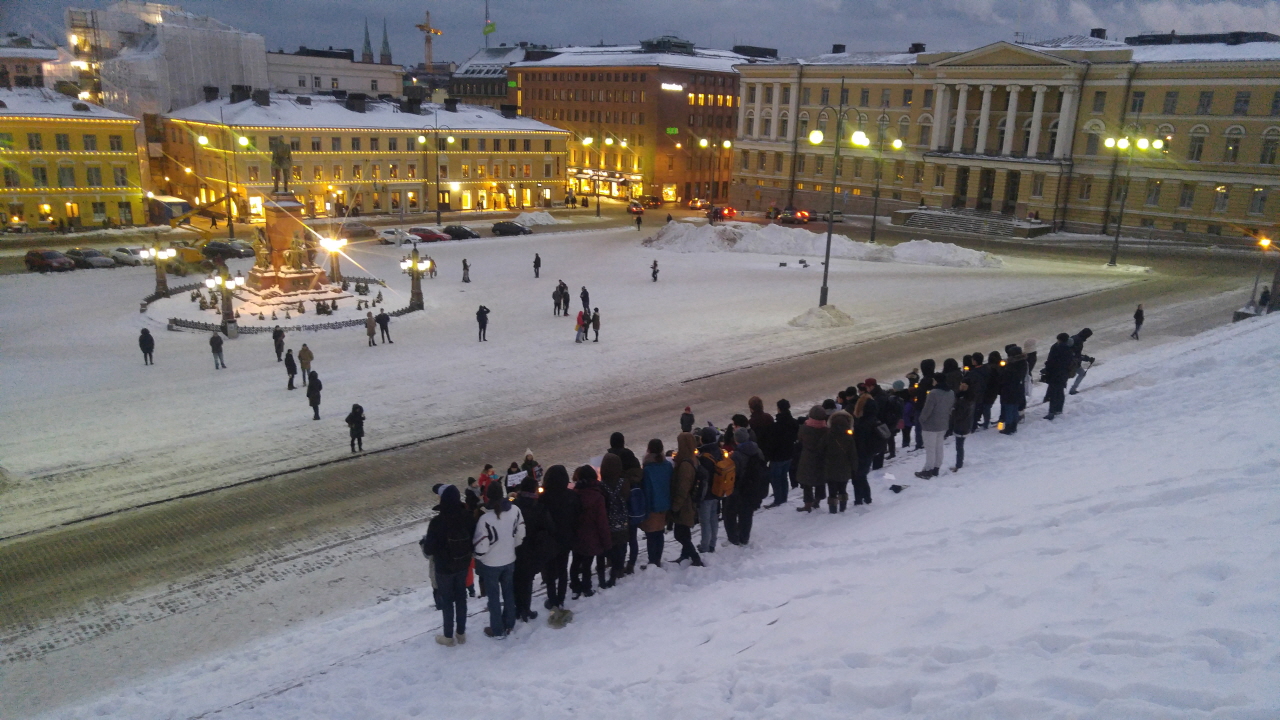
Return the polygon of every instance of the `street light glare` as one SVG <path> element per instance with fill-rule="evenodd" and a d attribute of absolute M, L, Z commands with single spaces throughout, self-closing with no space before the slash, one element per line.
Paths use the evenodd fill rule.
<path fill-rule="evenodd" d="M 726 149 L 728 149 L 732 147 L 732 142 L 729 140 L 724 140 L 722 144 L 722 146 Z"/>
<path fill-rule="evenodd" d="M 237 141 L 240 146 L 245 147 L 249 146 L 249 138 L 245 136 L 240 136 Z"/>
<path fill-rule="evenodd" d="M 1157 140 L 1152 141 L 1152 148 L 1159 150 L 1164 147 L 1164 141 L 1160 139 L 1155 139 Z"/>
<path fill-rule="evenodd" d="M 893 149 L 897 150 L 903 148 L 903 143 L 901 139 L 894 139 L 892 143 Z"/>
<path fill-rule="evenodd" d="M 708 147 L 709 143 L 708 139 L 704 138 L 703 138 L 699 140 L 699 146 L 704 148 Z"/>
<path fill-rule="evenodd" d="M 606 137 L 604 141 L 605 145 L 612 145 L 614 141 L 612 137 Z"/>
<path fill-rule="evenodd" d="M 1117 147 L 1121 149 L 1127 149 L 1130 144 L 1128 138 L 1120 138 L 1116 143 Z"/>
<path fill-rule="evenodd" d="M 852 144 L 857 146 L 864 147 L 869 146 L 869 139 L 865 132 L 860 130 L 853 133 L 851 140 Z"/>
<path fill-rule="evenodd" d="M 1137 147 L 1142 150 L 1146 150 L 1150 146 L 1150 142 L 1145 138 L 1139 138 L 1137 141 Z"/>
<path fill-rule="evenodd" d="M 198 144 L 203 146 L 208 144 L 208 138 L 203 135 L 199 135 L 197 139 Z"/>
<path fill-rule="evenodd" d="M 1264 237 L 1259 239 L 1259 244 L 1264 250 L 1269 247 L 1272 241 L 1268 238 Z"/>
<path fill-rule="evenodd" d="M 809 142 L 814 145 L 818 145 L 822 143 L 824 139 L 824 133 L 820 130 L 813 130 L 808 137 Z"/>
<path fill-rule="evenodd" d="M 593 144 L 595 138 L 591 137 L 584 137 L 581 143 L 585 146 Z"/>
<path fill-rule="evenodd" d="M 420 144 L 425 144 L 427 140 L 425 136 L 426 135 L 419 135 L 417 138 L 417 142 Z"/>
<path fill-rule="evenodd" d="M 446 136 L 446 140 L 448 144 L 452 144 L 456 141 L 455 140 L 454 136 Z"/>
<path fill-rule="evenodd" d="M 1107 148 L 1111 148 L 1116 146 L 1116 142 L 1115 138 L 1107 137 L 1104 143 Z"/>

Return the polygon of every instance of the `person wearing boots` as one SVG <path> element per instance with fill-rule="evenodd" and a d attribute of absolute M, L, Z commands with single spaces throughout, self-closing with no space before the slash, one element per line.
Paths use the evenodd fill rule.
<path fill-rule="evenodd" d="M 943 441 L 950 422 L 955 400 L 954 394 L 947 385 L 946 376 L 942 373 L 934 373 L 934 386 L 928 393 L 919 417 L 919 421 L 924 440 L 926 458 L 925 467 L 914 475 L 922 479 L 930 479 L 938 476 L 943 460 Z"/>
<path fill-rule="evenodd" d="M 859 456 L 854 436 L 853 417 L 849 412 L 841 410 L 831 414 L 822 444 L 823 477 L 828 491 L 827 503 L 831 514 L 845 511 L 848 503 L 848 485 L 857 472 Z"/>
<path fill-rule="evenodd" d="M 349 428 L 351 452 L 363 451 L 363 447 L 364 427 L 365 417 L 362 406 L 358 404 L 353 404 L 352 408 L 345 421 Z"/>
<path fill-rule="evenodd" d="M 819 404 L 810 408 L 806 419 L 799 429 L 797 435 L 797 440 L 800 447 L 799 459 L 796 465 L 796 478 L 803 491 L 804 505 L 796 510 L 802 512 L 810 512 L 818 507 L 821 500 L 825 498 L 825 482 L 823 474 L 823 441 L 826 435 L 827 425 L 827 413 Z"/>

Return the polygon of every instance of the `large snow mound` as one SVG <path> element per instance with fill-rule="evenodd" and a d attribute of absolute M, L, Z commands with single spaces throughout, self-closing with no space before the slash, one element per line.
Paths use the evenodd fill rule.
<path fill-rule="evenodd" d="M 811 308 L 804 313 L 790 320 L 788 324 L 794 327 L 820 329 L 851 326 L 855 324 L 855 319 L 832 304 Z"/>
<path fill-rule="evenodd" d="M 643 245 L 653 248 L 685 253 L 724 252 L 741 252 L 780 255 L 792 257 L 821 257 L 825 253 L 826 233 L 817 233 L 801 228 L 789 228 L 774 224 L 762 225 L 740 222 L 727 222 L 717 225 L 665 224 L 655 235 L 644 240 Z M 989 253 L 972 250 L 952 244 L 922 240 L 913 240 L 894 246 L 856 242 L 842 235 L 832 235 L 831 257 L 866 261 L 959 267 L 1000 268 L 1004 261 Z"/>
<path fill-rule="evenodd" d="M 520 214 L 514 218 L 514 222 L 527 226 L 538 225 L 552 225 L 572 222 L 568 220 L 560 220 L 555 218 L 546 211 L 536 211 L 534 212 L 525 212 Z"/>

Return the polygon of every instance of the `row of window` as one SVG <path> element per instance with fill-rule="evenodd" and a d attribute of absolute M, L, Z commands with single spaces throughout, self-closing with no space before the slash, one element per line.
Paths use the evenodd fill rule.
<path fill-rule="evenodd" d="M 647 73 L 639 72 L 616 73 L 612 72 L 535 72 L 533 73 L 524 73 L 520 78 L 525 81 L 538 82 L 647 82 Z"/>
<path fill-rule="evenodd" d="M 26 149 L 30 151 L 41 151 L 45 150 L 44 134 L 36 132 L 26 133 Z M 99 148 L 99 136 L 95 134 L 81 134 L 80 139 L 80 150 L 88 152 L 97 152 Z M 54 150 L 68 152 L 72 151 L 72 135 L 65 133 L 55 133 L 54 138 Z M 108 150 L 114 152 L 124 152 L 123 135 L 108 135 Z M 0 133 L 0 150 L 10 150 L 15 148 L 15 138 L 13 133 Z"/>
<path fill-rule="evenodd" d="M 1198 115 L 1226 114 L 1214 111 L 1226 108 L 1215 108 L 1215 91 L 1199 91 L 1195 101 L 1193 113 Z M 1253 98 L 1253 91 L 1235 91 L 1231 107 L 1230 116 L 1246 116 L 1250 114 Z M 1181 93 L 1177 91 L 1166 91 L 1163 96 L 1162 115 L 1178 115 L 1181 107 L 1183 114 L 1191 114 L 1189 106 L 1180 106 Z M 1133 91 L 1129 93 L 1130 101 L 1129 113 L 1140 114 L 1146 110 L 1147 91 Z M 1093 96 L 1092 113 L 1102 113 L 1106 110 L 1107 91 L 1096 91 Z M 1280 91 L 1273 91 L 1267 113 L 1271 116 L 1280 116 Z"/>
<path fill-rule="evenodd" d="M 1271 189 L 1264 186 L 1251 186 L 1247 213 L 1252 214 L 1261 214 L 1265 213 Z M 1212 212 L 1225 213 L 1230 208 L 1231 185 L 1224 183 L 1213 186 L 1212 194 Z M 1190 182 L 1183 182 L 1178 186 L 1177 209 L 1191 209 L 1195 206 L 1198 184 Z M 1149 206 L 1159 206 L 1166 181 L 1159 179 L 1147 179 L 1145 183 L 1145 192 L 1144 205 Z M 1093 192 L 1093 178 L 1089 176 L 1081 176 L 1076 180 L 1077 196 L 1078 200 L 1091 200 Z M 1128 194 L 1128 182 L 1122 179 L 1117 179 L 1113 187 L 1113 201 L 1122 202 Z M 1099 182 L 1105 184 L 1105 178 L 1099 178 Z"/>
<path fill-rule="evenodd" d="M 773 84 L 747 84 L 745 104 L 755 104 L 759 97 L 766 106 L 774 103 L 774 88 Z M 915 87 L 898 90 L 902 108 L 912 108 L 916 95 Z M 894 89 L 882 88 L 879 93 L 880 107 L 892 107 Z M 832 105 L 832 87 L 819 87 L 818 105 Z M 858 106 L 871 107 L 872 90 L 868 88 L 859 88 Z M 785 84 L 780 87 L 779 104 L 789 105 L 791 101 L 792 86 Z M 931 87 L 922 90 L 922 107 L 929 108 L 933 107 L 934 91 Z M 801 87 L 799 100 L 801 105 L 812 105 L 812 87 Z M 850 105 L 850 96 L 852 88 L 839 88 L 839 104 Z"/>
<path fill-rule="evenodd" d="M 382 166 L 377 164 L 367 166 L 368 178 L 365 177 L 366 165 L 352 164 L 349 176 L 345 176 L 345 165 L 332 165 L 329 177 L 325 178 L 325 167 L 321 165 L 311 165 L 311 180 L 315 182 L 342 181 L 348 177 L 352 180 L 415 180 L 418 176 L 416 164 L 407 164 L 402 179 L 399 164 L 386 165 L 385 179 Z M 515 163 L 471 164 L 461 164 L 459 179 L 472 179 L 479 179 L 504 177 L 503 169 L 507 178 L 532 178 L 534 165 L 530 163 Z M 259 165 L 248 165 L 247 170 L 248 182 L 258 182 L 263 178 Z M 304 167 L 294 164 L 291 168 L 291 180 L 304 180 Z M 541 178 L 553 178 L 553 163 L 543 163 Z M 446 179 L 450 177 L 449 165 L 441 163 L 438 167 L 439 179 Z"/>
<path fill-rule="evenodd" d="M 688 105 L 695 106 L 734 107 L 734 101 L 735 99 L 733 95 L 719 94 L 687 93 Z"/>
<path fill-rule="evenodd" d="M 505 96 L 507 93 L 507 87 L 505 81 L 501 82 L 479 82 L 455 83 L 453 87 L 452 92 L 457 95 L 472 95 Z"/>
<path fill-rule="evenodd" d="M 542 120 L 584 122 L 596 124 L 645 125 L 645 112 L 634 112 L 583 110 L 564 108 L 532 108 L 525 111 L 529 117 Z"/>
<path fill-rule="evenodd" d="M 298 83 L 297 87 L 300 89 L 308 89 L 308 77 L 304 75 L 297 75 Z M 311 88 L 317 90 L 322 88 L 322 80 L 321 76 L 311 76 Z M 330 77 L 330 89 L 339 89 L 339 78 L 335 77 Z M 370 90 L 375 92 L 379 90 L 378 79 L 370 79 Z"/>
<path fill-rule="evenodd" d="M 601 90 L 579 89 L 537 88 L 529 91 L 535 100 L 543 101 L 582 102 L 600 103 L 605 102 L 630 103 L 642 103 L 647 102 L 647 92 L 643 90 Z"/>
<path fill-rule="evenodd" d="M 33 187 L 50 187 L 48 167 L 40 165 L 31 165 L 25 184 L 22 175 L 17 168 L 10 166 L 3 167 L 4 188 Z M 77 183 L 77 174 L 75 166 L 58 166 L 56 170 L 57 186 L 63 188 L 88 187 L 103 187 L 103 168 L 94 166 L 85 168 L 85 182 L 83 186 Z M 111 167 L 113 183 L 117 187 L 130 187 L 127 168 L 123 167 Z"/>
<path fill-rule="evenodd" d="M 132 203 L 125 201 L 116 202 L 118 220 L 121 224 L 132 225 L 134 220 Z M 107 202 L 96 201 L 91 203 L 92 221 L 100 223 L 107 220 Z M 36 219 L 40 222 L 54 222 L 53 207 L 50 203 L 43 203 L 36 206 Z M 21 220 L 25 220 L 25 205 L 21 203 L 8 203 L 7 216 Z M 81 216 L 79 203 L 73 202 L 66 202 L 63 206 L 66 219 L 77 219 Z"/>
<path fill-rule="evenodd" d="M 502 152 L 504 148 L 508 152 L 533 152 L 534 138 L 474 138 L 464 137 L 455 139 L 456 148 L 450 144 L 447 135 L 440 135 L 437 139 L 437 149 L 441 151 L 459 150 L 463 152 L 471 152 L 474 143 L 477 152 Z M 376 137 L 351 137 L 347 139 L 347 150 L 358 152 L 364 151 L 367 145 L 368 152 L 382 152 L 384 138 Z M 330 136 L 329 141 L 329 151 L 340 152 L 344 150 L 343 136 Z M 385 137 L 385 150 L 389 152 L 400 152 L 400 137 Z M 404 151 L 417 153 L 425 149 L 411 137 L 405 137 Z M 324 138 L 312 135 L 309 144 L 311 152 L 324 152 Z M 302 137 L 293 136 L 288 138 L 290 150 L 296 152 L 304 150 Z M 248 143 L 245 147 L 248 151 L 266 150 L 270 147 L 260 147 L 256 136 L 246 136 Z M 182 145 L 185 133 L 176 128 L 171 128 L 170 135 L 172 141 Z M 552 152 L 552 139 L 544 138 L 542 142 L 542 152 Z"/>

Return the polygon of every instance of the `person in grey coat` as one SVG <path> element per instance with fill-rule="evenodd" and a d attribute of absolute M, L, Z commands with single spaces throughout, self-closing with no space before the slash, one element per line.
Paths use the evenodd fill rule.
<path fill-rule="evenodd" d="M 924 469 L 914 474 L 921 479 L 937 477 L 943 461 L 944 438 L 949 425 L 955 402 L 954 392 L 948 386 L 946 376 L 941 373 L 934 373 L 935 386 L 928 393 L 918 419 L 922 431 L 926 454 L 926 461 Z"/>

